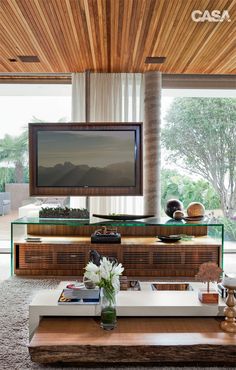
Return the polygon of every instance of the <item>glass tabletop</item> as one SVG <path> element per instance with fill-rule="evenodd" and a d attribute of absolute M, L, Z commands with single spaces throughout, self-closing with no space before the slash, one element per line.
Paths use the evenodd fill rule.
<path fill-rule="evenodd" d="M 206 218 L 200 221 L 194 221 L 176 220 L 168 218 L 163 218 L 159 219 L 154 217 L 137 221 L 138 220 L 126 220 L 128 221 L 120 220 L 103 220 L 99 218 L 92 217 L 91 219 L 73 219 L 51 218 L 27 217 L 23 217 L 12 221 L 12 225 L 18 224 L 27 225 L 31 224 L 36 225 L 56 225 L 79 226 L 91 226 L 96 225 L 119 226 L 188 226 L 224 226 L 220 223 L 214 222 L 210 219 Z"/>

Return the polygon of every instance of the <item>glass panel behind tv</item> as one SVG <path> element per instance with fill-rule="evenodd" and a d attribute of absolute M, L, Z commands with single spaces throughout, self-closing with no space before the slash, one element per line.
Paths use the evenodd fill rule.
<path fill-rule="evenodd" d="M 120 187 L 135 186 L 135 131 L 107 130 L 89 130 L 81 131 L 38 131 L 37 140 L 37 186 L 48 187 L 100 187 Z"/>
<path fill-rule="evenodd" d="M 30 196 L 79 196 L 136 195 L 143 195 L 142 170 L 142 123 L 99 123 L 43 123 L 29 124 L 29 159 L 30 181 Z"/>

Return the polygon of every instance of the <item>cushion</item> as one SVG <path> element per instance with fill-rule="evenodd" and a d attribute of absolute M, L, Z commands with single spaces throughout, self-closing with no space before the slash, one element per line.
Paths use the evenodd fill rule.
<path fill-rule="evenodd" d="M 10 204 L 10 200 L 3 200 L 3 205 L 7 205 Z"/>

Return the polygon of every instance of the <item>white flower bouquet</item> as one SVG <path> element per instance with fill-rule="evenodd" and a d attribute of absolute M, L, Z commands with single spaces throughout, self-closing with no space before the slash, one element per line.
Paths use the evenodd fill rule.
<path fill-rule="evenodd" d="M 102 289 L 101 298 L 101 327 L 106 330 L 111 330 L 115 328 L 116 324 L 116 302 L 115 297 L 120 288 L 120 284 L 119 277 L 122 273 L 124 269 L 121 264 L 113 263 L 109 261 L 106 257 L 103 257 L 100 263 L 100 266 L 95 265 L 93 262 L 89 262 L 85 268 L 84 278 Z"/>
<path fill-rule="evenodd" d="M 95 265 L 93 262 L 89 262 L 85 268 L 85 272 L 84 277 L 95 284 L 97 286 L 103 289 L 103 293 L 108 300 L 114 300 L 115 294 L 119 291 L 120 287 L 120 283 L 119 278 L 124 270 L 121 263 L 117 264 L 111 262 L 104 256 L 101 261 L 100 266 Z"/>

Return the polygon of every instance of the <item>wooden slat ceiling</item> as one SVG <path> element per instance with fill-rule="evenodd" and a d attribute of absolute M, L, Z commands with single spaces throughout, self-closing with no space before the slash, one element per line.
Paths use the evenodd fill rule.
<path fill-rule="evenodd" d="M 1 0 L 0 27 L 0 72 L 24 72 L 28 73 L 47 72 L 51 73 L 66 72 L 81 72 L 87 70 L 102 72 L 143 72 L 149 70 L 159 70 L 165 73 L 192 74 L 236 74 L 236 0 Z M 232 22 L 194 22 L 191 18 L 191 12 L 196 9 L 205 10 L 228 10 Z M 146 56 L 163 56 L 167 58 L 163 65 L 145 65 Z M 24 63 L 18 60 L 18 55 L 38 55 L 40 63 Z M 15 58 L 17 62 L 9 62 L 10 58 Z"/>

